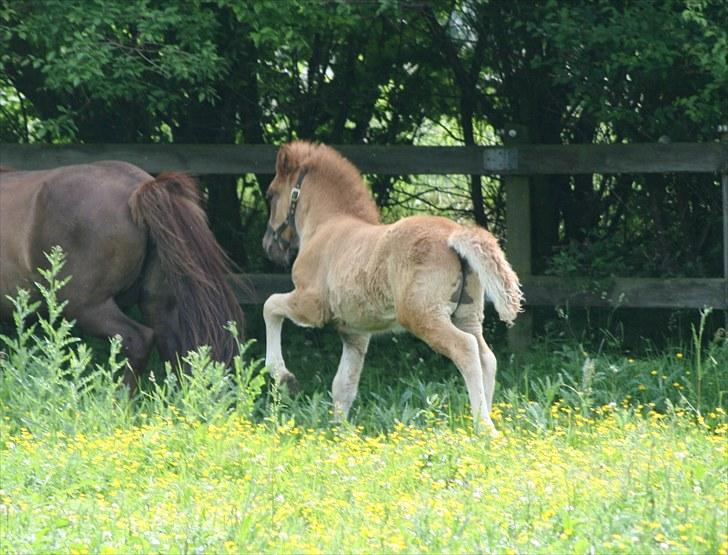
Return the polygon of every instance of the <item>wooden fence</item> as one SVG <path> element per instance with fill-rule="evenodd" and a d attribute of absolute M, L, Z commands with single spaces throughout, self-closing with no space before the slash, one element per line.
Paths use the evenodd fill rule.
<path fill-rule="evenodd" d="M 615 145 L 539 145 L 519 144 L 519 127 L 506 130 L 506 147 L 350 146 L 336 147 L 365 173 L 388 175 L 459 174 L 501 175 L 506 188 L 507 254 L 523 282 L 527 306 L 551 306 L 555 305 L 690 308 L 709 306 L 724 310 L 728 309 L 728 143 L 619 144 Z M 723 242 L 724 272 L 723 278 L 689 279 L 676 278 L 664 279 L 619 277 L 604 280 L 570 279 L 531 275 L 530 190 L 528 175 L 562 174 L 680 173 L 722 174 Z M 97 144 L 93 145 L 40 145 L 0 144 L 0 164 L 23 169 L 39 169 L 105 159 L 119 159 L 131 162 L 151 172 L 174 169 L 199 174 L 222 174 L 273 173 L 276 147 L 268 145 Z M 239 295 L 242 303 L 261 303 L 270 293 L 291 290 L 290 276 L 281 274 L 250 274 L 255 291 L 252 297 Z M 529 337 L 530 319 L 527 314 L 520 322 L 512 339 Z"/>

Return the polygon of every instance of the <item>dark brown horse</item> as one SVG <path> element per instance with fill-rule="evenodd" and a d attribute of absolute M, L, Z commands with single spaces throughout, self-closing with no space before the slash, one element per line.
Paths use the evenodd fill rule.
<path fill-rule="evenodd" d="M 173 361 L 199 345 L 210 344 L 215 359 L 228 362 L 235 353 L 235 339 L 223 328 L 226 322 L 235 321 L 242 333 L 243 313 L 226 278 L 229 271 L 228 260 L 209 229 L 194 180 L 185 174 L 167 173 L 154 178 L 139 168 L 121 161 L 107 161 L 90 164 L 69 166 L 43 171 L 5 171 L 0 174 L 0 319 L 11 317 L 12 307 L 6 296 L 15 295 L 18 287 L 34 290 L 33 282 L 41 280 L 36 268 L 48 265 L 43 253 L 60 244 L 66 254 L 65 274 L 73 277 L 60 293 L 61 299 L 68 301 L 64 316 L 75 320 L 86 333 L 98 336 L 120 335 L 130 365 L 125 374 L 125 382 L 133 392 L 138 374 L 144 370 L 152 347 L 155 343 L 162 358 Z M 124 314 L 123 309 L 138 303 L 146 325 L 141 324 Z"/>

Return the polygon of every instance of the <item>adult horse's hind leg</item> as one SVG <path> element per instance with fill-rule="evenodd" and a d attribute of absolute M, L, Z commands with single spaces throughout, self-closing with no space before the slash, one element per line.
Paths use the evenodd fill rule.
<path fill-rule="evenodd" d="M 489 406 L 486 398 L 478 342 L 476 338 L 470 333 L 463 331 L 454 325 L 443 311 L 418 312 L 413 313 L 408 310 L 407 314 L 398 314 L 398 319 L 403 326 L 415 335 L 427 343 L 436 351 L 450 358 L 459 370 L 464 379 L 469 397 L 474 424 L 477 431 L 483 424 L 490 433 L 496 433 L 495 428 L 489 414 Z"/>
<path fill-rule="evenodd" d="M 124 380 L 131 396 L 136 391 L 137 383 L 137 372 L 144 370 L 153 342 L 153 334 L 152 330 L 138 323 L 124 314 L 113 299 L 109 299 L 98 305 L 87 305 L 79 308 L 69 304 L 69 316 L 75 319 L 78 325 L 88 333 L 102 337 L 111 337 L 118 334 L 122 337 L 123 354 L 128 360 L 128 365 L 125 371 Z"/>
<path fill-rule="evenodd" d="M 334 407 L 334 419 L 339 422 L 346 419 L 351 406 L 357 394 L 360 377 L 370 338 L 370 334 L 358 334 L 341 332 L 340 336 L 343 344 L 342 353 L 338 369 L 332 384 L 332 396 Z"/>

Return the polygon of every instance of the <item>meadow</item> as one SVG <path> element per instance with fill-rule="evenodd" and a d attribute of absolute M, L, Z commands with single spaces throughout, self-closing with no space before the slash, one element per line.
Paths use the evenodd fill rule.
<path fill-rule="evenodd" d="M 728 347 L 724 334 L 705 334 L 706 310 L 694 323 L 691 342 L 626 353 L 614 337 L 591 347 L 572 338 L 543 341 L 526 354 L 512 355 L 501 346 L 494 421 L 502 435 L 494 439 L 473 434 L 463 382 L 448 363 L 408 336 L 385 336 L 374 340 L 350 423 L 333 426 L 327 389 L 336 366 L 338 346 L 334 336 L 285 328 L 286 355 L 305 388 L 302 395 L 292 399 L 272 385 L 260 362 L 261 344 L 246 343 L 231 372 L 210 360 L 204 348 L 187 356 L 190 375 L 157 369 L 136 399 L 128 400 L 119 383 L 122 362 L 117 341 L 95 355 L 62 318 L 54 295 L 62 285 L 50 271 L 46 295 L 47 313 L 31 325 L 29 317 L 39 309 L 22 293 L 16 300 L 15 331 L 0 338 L 0 553 L 16 553 L 471 552 L 502 553 L 728 553 L 728 422 L 724 404 L 728 385 Z"/>

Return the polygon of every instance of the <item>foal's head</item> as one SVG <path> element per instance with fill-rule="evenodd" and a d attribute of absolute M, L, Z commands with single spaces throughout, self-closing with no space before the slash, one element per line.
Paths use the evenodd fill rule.
<path fill-rule="evenodd" d="M 299 241 L 295 226 L 295 212 L 302 179 L 305 175 L 305 170 L 301 165 L 300 154 L 288 145 L 284 145 L 279 150 L 276 163 L 276 174 L 267 191 L 267 197 L 270 207 L 270 213 L 267 227 L 263 240 L 263 247 L 268 257 L 274 262 L 283 266 L 289 266 L 299 246 Z"/>
<path fill-rule="evenodd" d="M 301 215 L 308 219 L 314 217 L 320 221 L 339 215 L 345 215 L 375 224 L 379 222 L 378 210 L 356 167 L 332 148 L 322 144 L 315 144 L 304 141 L 295 141 L 281 147 L 278 153 L 275 176 L 269 187 L 270 215 L 263 243 L 267 255 L 272 261 L 288 266 L 299 246 L 299 233 L 303 229 L 296 229 L 296 218 L 298 213 L 298 224 L 302 225 Z M 302 204 L 298 201 L 299 193 L 303 195 Z"/>

